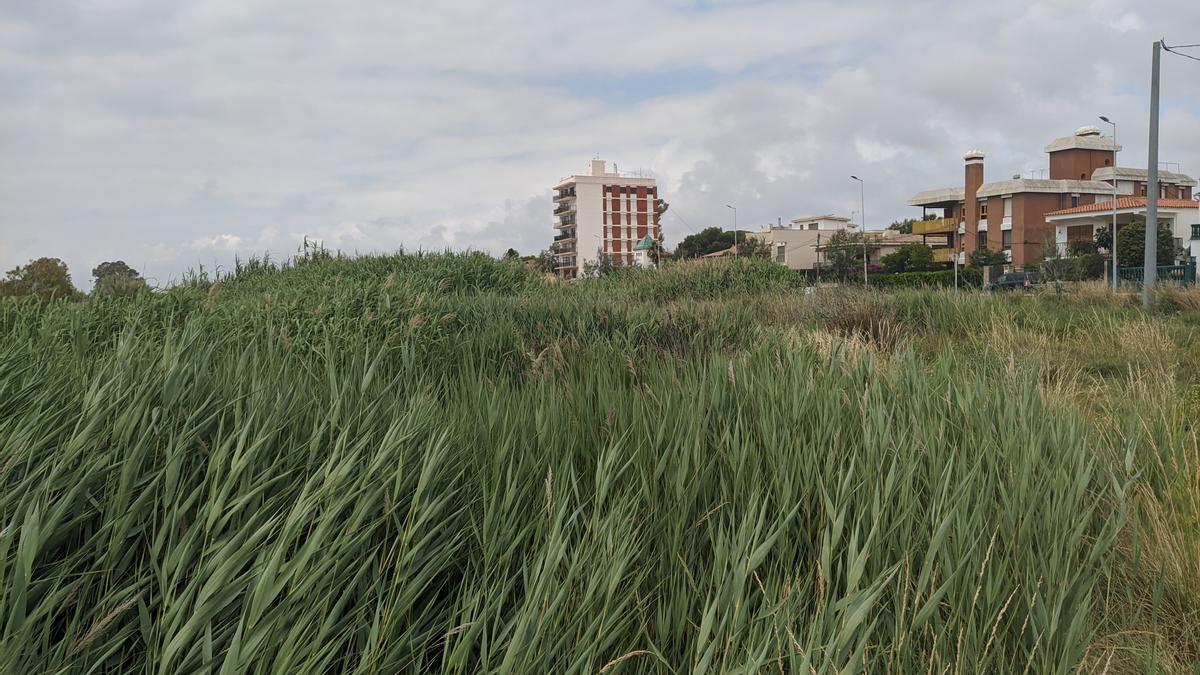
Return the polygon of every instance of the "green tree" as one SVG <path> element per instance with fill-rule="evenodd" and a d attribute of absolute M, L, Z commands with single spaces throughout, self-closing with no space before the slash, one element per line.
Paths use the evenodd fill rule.
<path fill-rule="evenodd" d="M 844 278 L 857 275 L 861 272 L 863 240 L 863 233 L 840 230 L 833 233 L 824 247 L 825 266 L 829 268 L 837 277 Z"/>
<path fill-rule="evenodd" d="M 881 262 L 885 269 L 889 273 L 901 273 L 907 270 L 909 262 L 909 256 L 910 252 L 906 247 L 902 247 L 896 251 L 882 257 Z"/>
<path fill-rule="evenodd" d="M 1134 222 L 1118 231 L 1117 240 L 1118 259 L 1121 266 L 1127 267 L 1143 265 L 1145 250 L 1145 222 Z M 1157 241 L 1156 252 L 1158 265 L 1170 265 L 1175 262 L 1176 252 L 1176 246 L 1169 227 L 1161 226 L 1157 228 Z"/>
<path fill-rule="evenodd" d="M 975 268 L 987 267 L 995 265 L 1002 265 L 1008 263 L 1006 255 L 1001 251 L 992 251 L 986 248 L 981 248 L 972 252 L 968 257 L 968 266 Z"/>
<path fill-rule="evenodd" d="M 738 243 L 738 256 L 766 260 L 771 258 L 772 250 L 772 244 L 764 239 L 754 236 L 742 236 Z"/>
<path fill-rule="evenodd" d="M 904 234 L 911 234 L 913 225 L 916 221 L 911 218 L 906 218 L 906 219 L 895 221 L 890 224 L 886 229 L 898 231 Z"/>
<path fill-rule="evenodd" d="M 734 245 L 733 231 L 724 231 L 718 227 L 709 227 L 697 233 L 685 237 L 675 249 L 674 256 L 678 259 L 695 258 L 711 253 L 727 249 Z"/>
<path fill-rule="evenodd" d="M 0 282 L 0 296 L 23 296 L 32 295 L 44 300 L 68 298 L 74 296 L 77 292 L 72 283 L 67 265 L 61 259 L 44 257 L 30 261 L 27 265 L 10 270 L 4 280 Z"/>
<path fill-rule="evenodd" d="M 507 261 L 517 261 L 521 259 L 519 252 L 516 249 L 509 247 L 502 257 L 502 260 Z"/>
<path fill-rule="evenodd" d="M 136 270 L 130 267 L 122 260 L 101 263 L 91 271 L 94 281 L 92 294 L 96 297 L 124 297 L 134 295 L 147 287 L 146 282 Z"/>
<path fill-rule="evenodd" d="M 911 243 L 901 247 L 896 251 L 883 257 L 881 261 L 886 271 L 891 273 L 932 271 L 937 268 L 933 260 L 933 250 L 928 245 L 917 243 Z"/>
<path fill-rule="evenodd" d="M 536 255 L 527 256 L 521 259 L 536 272 L 548 274 L 554 272 L 554 255 L 548 250 L 543 249 Z"/>

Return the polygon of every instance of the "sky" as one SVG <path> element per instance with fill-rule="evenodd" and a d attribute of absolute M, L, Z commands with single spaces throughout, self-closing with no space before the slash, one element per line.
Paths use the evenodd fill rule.
<path fill-rule="evenodd" d="M 425 249 L 538 252 L 553 238 L 551 186 L 595 157 L 656 176 L 670 208 L 662 223 L 668 247 L 708 225 L 730 226 L 733 203 L 742 229 L 810 214 L 852 215 L 872 229 L 921 213 L 906 201 L 921 190 L 962 184 L 962 152 L 975 147 L 987 152 L 985 179 L 998 180 L 1046 167 L 1045 143 L 1092 123 L 1103 113 L 1118 122 L 1119 165 L 1146 167 L 1151 44 L 1200 44 L 1200 3 L 1182 0 L 1041 2 L 648 0 L 577 3 L 477 0 L 327 2 L 316 0 L 2 0 L 0 15 L 0 272 L 45 255 L 65 259 L 78 286 L 90 286 L 90 270 L 102 261 L 122 259 L 162 287 L 191 270 L 229 269 L 236 257 L 294 255 L 306 237 L 347 253 Z M 1200 63 L 1168 54 L 1163 57 L 1160 159 L 1200 175 Z M 865 179 L 865 220 L 859 212 L 860 190 L 851 173 Z"/>

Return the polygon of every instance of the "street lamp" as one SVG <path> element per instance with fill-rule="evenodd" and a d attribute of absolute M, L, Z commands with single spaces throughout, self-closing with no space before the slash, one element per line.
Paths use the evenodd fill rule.
<path fill-rule="evenodd" d="M 732 209 L 733 213 L 733 222 L 734 244 L 735 257 L 741 255 L 737 245 L 737 237 L 738 233 L 737 226 L 737 208 L 727 203 L 725 207 Z"/>
<path fill-rule="evenodd" d="M 1117 164 L 1116 157 L 1118 152 L 1116 123 L 1103 115 L 1098 118 L 1113 127 L 1114 154 L 1112 183 L 1113 187 L 1112 204 L 1111 248 L 1112 262 L 1112 281 L 1114 293 L 1118 288 L 1118 266 L 1116 245 L 1117 241 L 1117 201 L 1118 197 L 1117 178 Z"/>
<path fill-rule="evenodd" d="M 865 211 L 865 184 L 864 180 L 852 174 L 851 178 L 860 184 L 860 204 L 861 234 L 863 243 L 863 247 L 864 263 L 863 261 L 864 276 L 863 280 L 864 286 L 868 285 L 867 270 L 867 247 L 866 234 Z"/>

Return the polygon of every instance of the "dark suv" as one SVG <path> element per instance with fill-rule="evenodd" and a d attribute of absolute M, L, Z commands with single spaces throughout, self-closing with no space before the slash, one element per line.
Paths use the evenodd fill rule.
<path fill-rule="evenodd" d="M 1042 283 L 1039 272 L 1031 272 L 1009 272 L 1003 274 L 988 286 L 988 290 L 993 291 L 1004 291 L 1020 289 L 1028 289 L 1033 287 Z"/>

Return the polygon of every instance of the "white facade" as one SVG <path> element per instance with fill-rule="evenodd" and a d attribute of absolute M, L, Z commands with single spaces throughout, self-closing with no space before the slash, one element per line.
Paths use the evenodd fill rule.
<path fill-rule="evenodd" d="M 1162 226 L 1169 227 L 1177 244 L 1185 248 L 1193 261 L 1200 259 L 1200 201 L 1164 200 L 1158 206 L 1158 219 Z M 1065 249 L 1071 239 L 1075 237 L 1093 239 L 1096 233 L 1111 228 L 1114 212 L 1109 208 L 1084 213 L 1064 214 L 1047 214 L 1046 221 L 1055 225 L 1056 242 L 1060 250 Z M 1143 202 L 1132 206 L 1123 204 L 1129 197 L 1119 200 L 1116 215 L 1118 230 L 1133 221 L 1145 221 L 1146 207 Z M 1097 204 L 1111 204 L 1111 199 Z"/>
<path fill-rule="evenodd" d="M 770 247 L 772 260 L 793 269 L 813 269 L 818 265 L 817 247 L 826 242 L 835 231 L 853 230 L 858 227 L 845 217 L 828 214 L 816 216 L 808 216 L 792 219 L 788 226 L 768 226 L 757 232 L 747 233 L 747 236 L 766 242 Z"/>
<path fill-rule="evenodd" d="M 590 161 L 588 174 L 565 177 L 555 187 L 556 234 L 552 251 L 555 257 L 555 271 L 561 276 L 569 278 L 580 276 L 586 267 L 597 264 L 601 255 L 608 255 L 611 262 L 618 266 L 635 264 L 634 249 L 639 240 L 648 234 L 660 242 L 661 238 L 655 204 L 658 197 L 656 179 L 607 171 L 605 161 L 599 159 Z"/>

